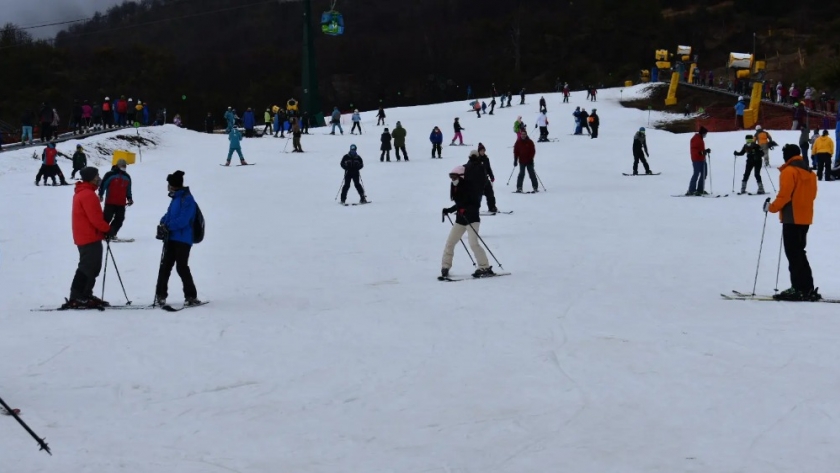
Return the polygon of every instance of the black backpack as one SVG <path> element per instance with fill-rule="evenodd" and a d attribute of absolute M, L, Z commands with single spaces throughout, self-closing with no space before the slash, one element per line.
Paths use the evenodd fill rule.
<path fill-rule="evenodd" d="M 196 210 L 194 218 L 192 223 L 193 237 L 193 243 L 197 244 L 202 242 L 205 236 L 205 220 L 198 204 L 196 202 Z"/>

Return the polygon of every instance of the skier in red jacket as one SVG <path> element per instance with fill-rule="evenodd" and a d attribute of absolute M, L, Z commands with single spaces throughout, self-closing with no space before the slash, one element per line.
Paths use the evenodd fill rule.
<path fill-rule="evenodd" d="M 101 270 L 103 249 L 102 241 L 110 230 L 109 224 L 105 222 L 102 210 L 96 192 L 101 180 L 97 169 L 93 167 L 87 167 L 80 172 L 81 181 L 76 184 L 72 208 L 72 229 L 74 242 L 78 248 L 80 257 L 78 266 L 71 287 L 69 300 L 61 308 L 66 309 L 80 309 L 101 308 L 110 304 L 93 295 L 93 287 Z"/>
<path fill-rule="evenodd" d="M 709 194 L 704 191 L 704 186 L 707 169 L 706 168 L 706 156 L 710 153 L 710 149 L 706 148 L 704 140 L 707 133 L 707 129 L 701 126 L 697 134 L 693 136 L 690 142 L 690 150 L 691 160 L 693 167 L 693 172 L 686 196 L 695 195 L 700 196 Z"/>
<path fill-rule="evenodd" d="M 516 193 L 523 193 L 522 188 L 526 170 L 527 169 L 532 185 L 534 193 L 538 192 L 538 182 L 534 168 L 535 147 L 534 143 L 529 137 L 526 131 L 522 131 L 519 138 L 514 146 L 514 167 L 520 165 L 520 171 L 517 180 L 517 188 Z"/>

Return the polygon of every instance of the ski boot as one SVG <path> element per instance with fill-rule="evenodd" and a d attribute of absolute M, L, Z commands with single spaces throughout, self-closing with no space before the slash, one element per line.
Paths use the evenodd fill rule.
<path fill-rule="evenodd" d="M 227 162 L 223 165 L 226 166 L 230 166 L 230 161 L 225 161 Z"/>
<path fill-rule="evenodd" d="M 243 159 L 244 160 L 240 160 L 240 165 L 247 165 L 248 163 Z"/>
<path fill-rule="evenodd" d="M 35 183 L 36 186 L 40 186 L 40 181 L 38 180 L 36 180 Z"/>
<path fill-rule="evenodd" d="M 522 189 L 521 188 L 517 188 L 515 192 L 516 193 L 523 193 Z"/>
<path fill-rule="evenodd" d="M 652 175 L 653 174 L 651 170 L 650 171 L 649 169 L 645 171 L 645 174 L 650 175 Z"/>
<path fill-rule="evenodd" d="M 184 307 L 188 307 L 192 306 L 201 305 L 202 303 L 202 301 L 201 301 L 195 297 L 190 297 L 185 299 Z"/>
<path fill-rule="evenodd" d="M 533 193 L 537 193 L 539 192 L 539 188 L 537 187 L 536 186 L 533 190 Z"/>
<path fill-rule="evenodd" d="M 446 278 L 449 276 L 449 268 L 442 268 L 441 271 L 441 277 Z"/>
<path fill-rule="evenodd" d="M 777 294 L 773 296 L 773 299 L 780 301 L 801 301 L 806 300 L 807 295 L 796 289 L 792 287 L 788 289 Z"/>
<path fill-rule="evenodd" d="M 60 310 L 82 310 L 90 308 L 87 300 L 81 299 L 70 299 L 60 306 Z"/>
<path fill-rule="evenodd" d="M 759 183 L 758 186 L 757 194 L 760 195 L 766 194 L 765 193 L 765 191 L 763 187 L 763 183 Z"/>
<path fill-rule="evenodd" d="M 360 199 L 360 204 L 364 204 L 368 203 L 368 202 L 365 196 L 362 196 Z"/>
<path fill-rule="evenodd" d="M 482 278 L 495 276 L 495 273 L 492 271 L 492 267 L 489 267 L 485 268 L 480 268 L 475 271 L 472 276 L 475 278 Z"/>
<path fill-rule="evenodd" d="M 156 295 L 154 300 L 154 304 L 152 305 L 156 305 L 162 307 L 166 305 L 166 297 L 160 295 Z"/>
<path fill-rule="evenodd" d="M 93 295 L 89 295 L 88 298 L 89 305 L 93 307 L 109 307 L 110 303 L 99 298 Z"/>
<path fill-rule="evenodd" d="M 741 189 L 740 190 L 739 194 L 745 194 L 746 192 L 747 181 L 742 181 Z"/>

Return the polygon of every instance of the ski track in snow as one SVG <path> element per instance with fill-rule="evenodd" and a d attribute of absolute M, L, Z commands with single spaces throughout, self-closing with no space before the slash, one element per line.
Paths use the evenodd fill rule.
<path fill-rule="evenodd" d="M 224 168 L 228 139 L 164 126 L 139 131 L 156 142 L 131 169 L 135 205 L 129 208 L 121 235 L 137 241 L 112 247 L 130 300 L 150 304 L 161 252 L 154 228 L 168 205 L 165 176 L 181 168 L 207 220 L 207 239 L 191 251 L 191 266 L 200 295 L 214 303 L 188 311 L 29 312 L 32 308 L 64 301 L 78 260 L 70 232 L 71 187 L 34 187 L 39 147 L 0 153 L 0 323 L 2 327 L 0 397 L 24 412 L 27 423 L 53 447 L 54 457 L 45 456 L 11 419 L 0 419 L 3 472 L 143 473 L 384 472 L 619 472 L 623 473 L 833 471 L 840 462 L 839 320 L 833 305 L 724 301 L 718 294 L 751 289 L 764 217 L 761 199 L 673 199 L 689 186 L 689 137 L 650 129 L 647 112 L 619 106 L 620 89 L 607 89 L 592 103 L 575 92 L 569 105 L 557 94 L 547 94 L 552 143 L 537 143 L 536 170 L 549 192 L 513 196 L 517 174 L 505 185 L 512 164 L 513 122 L 521 114 L 532 133 L 540 95 L 528 95 L 528 103 L 476 119 L 463 102 L 387 110 L 389 123 L 403 122 L 411 161 L 398 166 L 380 163 L 375 111 L 362 113 L 365 135 L 322 136 L 323 129 L 303 137 L 304 155 L 281 154 L 285 140 L 243 139 L 244 158 L 260 167 Z M 442 248 L 451 225 L 440 223 L 440 209 L 448 206 L 448 171 L 467 160 L 470 147 L 443 147 L 444 160 L 430 160 L 429 132 L 437 124 L 451 141 L 453 117 L 460 116 L 467 143 L 485 143 L 495 171 L 498 206 L 515 214 L 483 218 L 479 232 L 512 276 L 452 284 L 437 282 Z M 825 297 L 840 297 L 840 277 L 831 258 L 840 224 L 832 217 L 840 185 L 821 182 L 808 247 L 815 278 Z M 338 164 L 353 143 L 365 161 L 362 178 L 372 205 L 344 208 L 333 200 L 343 174 Z M 734 150 L 741 148 L 745 132 L 709 134 L 714 192 L 730 193 Z M 781 227 L 773 214 L 768 219 L 757 292 L 773 293 Z M 647 126 L 651 169 L 663 175 L 630 180 L 633 133 Z M 602 122 L 599 139 L 572 136 L 574 107 L 597 108 Z M 124 302 L 112 265 L 107 274 L 106 299 Z M 473 272 L 461 245 L 456 248 L 453 275 Z M 87 150 L 117 145 L 107 137 L 131 130 L 80 140 Z M 169 302 L 181 303 L 181 283 L 173 270 Z M 778 143 L 798 142 L 798 132 L 772 131 Z M 624 99 L 644 94 L 645 85 L 623 89 Z M 76 146 L 74 141 L 57 145 L 67 155 Z M 736 162 L 736 187 L 743 172 L 743 158 Z M 778 289 L 788 286 L 785 260 Z M 770 154 L 773 165 L 782 164 L 779 148 Z M 651 122 L 673 118 L 657 111 Z M 352 185 L 347 202 L 359 201 Z M 778 170 L 768 170 L 778 189 Z M 68 176 L 69 161 L 59 161 Z"/>

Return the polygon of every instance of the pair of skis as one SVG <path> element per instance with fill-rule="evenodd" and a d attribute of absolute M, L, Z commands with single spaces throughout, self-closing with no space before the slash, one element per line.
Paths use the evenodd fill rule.
<path fill-rule="evenodd" d="M 467 280 L 471 280 L 486 279 L 510 275 L 512 273 L 506 272 L 500 273 L 495 273 L 491 275 L 487 275 L 479 277 L 460 277 L 438 276 L 438 281 L 455 282 Z"/>
<path fill-rule="evenodd" d="M 94 310 L 102 312 L 112 310 L 141 310 L 162 309 L 168 312 L 177 312 L 185 309 L 197 307 L 208 304 L 210 301 L 203 301 L 199 304 L 191 305 L 185 305 L 178 307 L 174 307 L 168 304 L 163 306 L 152 305 L 148 306 L 142 305 L 137 306 L 129 304 L 121 305 L 114 305 L 85 308 L 74 308 L 48 307 L 42 306 L 36 309 L 31 309 L 32 312 L 43 312 L 66 311 L 81 311 Z"/>
<path fill-rule="evenodd" d="M 245 164 L 239 164 L 235 166 L 237 167 L 248 166 L 252 166 L 256 164 L 257 163 L 249 163 Z M 225 164 L 220 164 L 220 166 L 226 167 L 230 167 L 229 165 Z"/>
<path fill-rule="evenodd" d="M 649 173 L 651 174 L 643 173 L 637 173 L 635 174 L 621 173 L 625 176 L 656 176 L 661 174 L 661 172 L 659 173 Z"/>
<path fill-rule="evenodd" d="M 811 302 L 834 303 L 840 303 L 840 299 L 827 299 L 825 298 L 814 301 L 791 301 L 774 299 L 772 295 L 761 295 L 745 293 L 733 290 L 730 294 L 721 294 L 721 297 L 726 300 L 764 301 L 789 302 Z"/>

